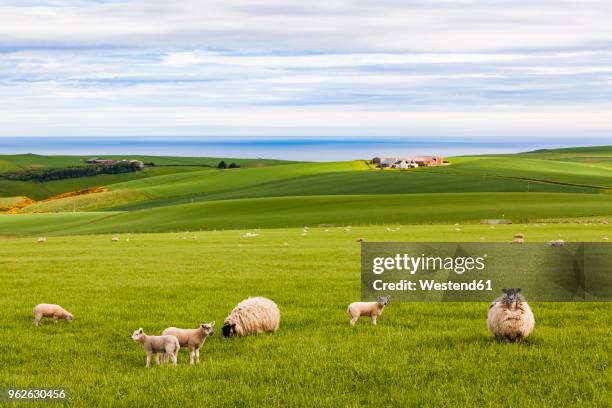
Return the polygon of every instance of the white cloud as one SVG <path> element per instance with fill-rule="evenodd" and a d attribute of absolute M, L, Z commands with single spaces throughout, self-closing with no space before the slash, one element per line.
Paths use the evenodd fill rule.
<path fill-rule="evenodd" d="M 195 1 L 178 0 L 88 1 L 66 0 L 28 1 L 0 1 L 0 135 L 106 134 L 283 135 L 334 134 L 403 135 L 570 134 L 607 136 L 611 130 L 604 115 L 612 111 L 612 24 L 612 2 L 561 1 L 449 0 L 330 0 L 323 2 L 273 0 Z"/>

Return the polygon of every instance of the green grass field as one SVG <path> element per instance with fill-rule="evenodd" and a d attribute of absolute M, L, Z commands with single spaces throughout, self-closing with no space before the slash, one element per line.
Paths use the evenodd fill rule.
<path fill-rule="evenodd" d="M 0 325 L 2 332 L 0 387 L 67 387 L 72 406 L 476 406 L 612 406 L 611 303 L 531 303 L 537 322 L 534 334 L 522 343 L 502 343 L 491 338 L 486 329 L 487 303 L 390 303 L 374 328 L 363 317 L 355 328 L 349 327 L 346 306 L 360 298 L 360 245 L 355 241 L 509 242 L 517 231 L 525 234 L 527 241 L 610 242 L 612 210 L 612 148 L 541 150 L 524 154 L 456 157 L 449 166 L 411 170 L 374 170 L 364 161 L 329 163 L 295 163 L 262 160 L 244 161 L 244 168 L 228 170 L 205 167 L 220 160 L 215 158 L 154 158 L 160 165 L 141 172 L 34 183 L 0 179 L 0 205 L 12 204 L 19 195 L 37 200 L 92 186 L 106 186 L 110 191 L 37 203 L 22 209 L 23 214 L 0 215 Z M 167 326 L 191 327 L 216 320 L 218 332 L 203 345 L 201 364 L 190 368 L 186 351 L 180 352 L 179 367 L 144 368 L 145 352 L 129 336 L 141 326 L 149 334 L 158 334 Z M 222 322 L 235 305 L 247 296 L 267 296 L 277 302 L 283 315 L 278 333 L 226 340 L 219 335 Z M 76 156 L 0 156 L 0 170 L 72 165 Z M 32 307 L 39 303 L 58 303 L 75 314 L 75 321 L 33 326 Z M 483 219 L 511 221 L 510 225 L 481 225 Z M 37 235 L 49 237 L 45 244 L 36 243 Z M 246 239 L 245 232 L 255 232 L 260 235 Z M 117 233 L 121 241 L 110 242 Z"/>
<path fill-rule="evenodd" d="M 360 296 L 358 236 L 371 241 L 509 241 L 515 232 L 524 232 L 529 242 L 561 238 L 570 241 L 600 241 L 612 232 L 611 226 L 601 224 L 511 225 L 500 226 L 462 225 L 459 232 L 452 225 L 406 226 L 391 234 L 382 226 L 344 228 L 313 228 L 303 237 L 301 228 L 262 230 L 257 238 L 243 238 L 244 231 L 120 235 L 121 242 L 111 243 L 110 235 L 53 237 L 45 244 L 37 244 L 34 238 L 4 239 L 0 248 L 2 352 L 0 356 L 0 384 L 18 387 L 68 387 L 73 406 L 152 406 L 173 405 L 226 406 L 350 406 L 373 405 L 398 406 L 610 406 L 612 344 L 609 340 L 612 305 L 599 303 L 531 303 L 537 322 L 534 334 L 525 343 L 507 344 L 491 339 L 486 329 L 487 303 L 389 303 L 375 328 L 362 318 L 354 329 L 349 326 L 345 307 Z M 148 334 L 157 334 L 170 325 L 190 327 L 215 319 L 218 332 L 203 345 L 201 365 L 190 368 L 186 351 L 179 353 L 179 366 L 144 369 L 145 355 L 140 345 L 129 339 L 132 332 L 142 326 Z M 283 314 L 278 333 L 238 339 L 222 339 L 219 326 L 237 302 L 250 295 L 268 296 L 277 302 Z M 58 302 L 76 315 L 73 323 L 46 321 L 40 329 L 33 326 L 32 307 L 39 302 Z"/>

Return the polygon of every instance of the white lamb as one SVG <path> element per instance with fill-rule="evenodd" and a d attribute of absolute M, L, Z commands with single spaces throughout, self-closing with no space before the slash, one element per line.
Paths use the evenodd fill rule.
<path fill-rule="evenodd" d="M 353 327 L 355 325 L 360 316 L 370 316 L 372 324 L 375 325 L 377 324 L 377 317 L 380 316 L 384 308 L 390 300 L 390 296 L 379 296 L 376 302 L 354 302 L 349 305 L 347 311 L 351 318 L 350 323 Z"/>
<path fill-rule="evenodd" d="M 174 336 L 170 335 L 153 336 L 149 336 L 145 334 L 142 328 L 140 328 L 133 333 L 132 338 L 135 342 L 141 343 L 147 355 L 146 360 L 146 367 L 150 367 L 151 356 L 155 353 L 155 359 L 156 365 L 160 365 L 159 353 L 163 353 L 162 362 L 167 363 L 170 359 L 174 365 L 177 365 L 177 356 L 180 346 L 178 339 Z"/>
<path fill-rule="evenodd" d="M 120 240 L 118 236 L 113 236 L 111 239 L 112 242 L 119 242 L 119 240 Z"/>
<path fill-rule="evenodd" d="M 35 325 L 39 326 L 41 321 L 43 317 L 52 317 L 57 324 L 58 319 L 64 319 L 71 322 L 74 318 L 72 314 L 60 306 L 55 304 L 39 304 L 33 308 L 33 312 L 35 319 Z"/>
<path fill-rule="evenodd" d="M 39 243 L 46 243 L 47 239 L 46 237 L 42 237 L 42 236 L 38 238 L 37 241 Z"/>
<path fill-rule="evenodd" d="M 205 324 L 201 324 L 199 328 L 195 329 L 182 329 L 174 327 L 166 328 L 162 333 L 162 335 L 171 335 L 177 338 L 181 347 L 186 347 L 189 349 L 190 359 L 190 364 L 194 365 L 194 357 L 197 363 L 199 363 L 199 353 L 200 349 L 207 337 L 214 334 L 213 326 L 215 325 L 215 321 Z"/>

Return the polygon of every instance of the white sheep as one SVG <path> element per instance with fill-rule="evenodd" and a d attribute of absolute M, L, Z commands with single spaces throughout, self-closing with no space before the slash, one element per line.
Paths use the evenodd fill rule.
<path fill-rule="evenodd" d="M 375 302 L 354 302 L 349 305 L 347 309 L 347 312 L 351 318 L 349 323 L 353 326 L 355 325 L 360 316 L 370 316 L 372 324 L 375 325 L 377 324 L 377 317 L 380 316 L 384 308 L 390 300 L 390 296 L 379 296 Z"/>
<path fill-rule="evenodd" d="M 557 247 L 561 247 L 565 245 L 565 241 L 560 239 L 556 240 L 553 240 L 549 242 L 548 243 L 549 246 Z"/>
<path fill-rule="evenodd" d="M 37 241 L 39 243 L 46 243 L 47 239 L 47 238 L 42 236 L 38 238 Z"/>
<path fill-rule="evenodd" d="M 512 341 L 519 340 L 528 337 L 534 329 L 535 323 L 535 319 L 532 311 L 522 295 L 520 295 L 520 288 L 514 289 L 503 289 L 504 295 L 493 302 L 489 307 L 487 322 L 487 326 L 491 334 L 499 338 L 503 338 Z"/>
<path fill-rule="evenodd" d="M 174 336 L 170 335 L 150 336 L 145 334 L 142 328 L 140 328 L 133 333 L 132 338 L 136 342 L 141 343 L 147 355 L 146 360 L 146 368 L 150 367 L 151 356 L 155 353 L 155 359 L 156 365 L 160 366 L 160 361 L 159 354 L 162 353 L 162 362 L 167 363 L 170 359 L 174 365 L 177 365 L 177 355 L 180 348 L 179 340 Z"/>
<path fill-rule="evenodd" d="M 120 240 L 118 236 L 113 236 L 111 239 L 112 242 L 119 242 L 119 240 Z"/>
<path fill-rule="evenodd" d="M 162 333 L 162 335 L 171 335 L 177 338 L 181 347 L 187 347 L 190 355 L 190 364 L 194 365 L 194 357 L 197 363 L 199 363 L 199 351 L 208 336 L 214 335 L 213 327 L 215 324 L 214 320 L 212 323 L 202 324 L 196 329 L 182 329 L 174 327 L 167 327 Z"/>
<path fill-rule="evenodd" d="M 265 332 L 277 332 L 280 322 L 280 312 L 276 304 L 269 299 L 262 297 L 250 297 L 239 303 L 225 320 L 222 332 L 224 337 L 239 336 L 244 336 L 252 334 L 257 334 Z"/>
<path fill-rule="evenodd" d="M 512 242 L 510 243 L 515 244 L 522 244 L 524 243 L 524 239 L 522 238 L 514 238 Z"/>
<path fill-rule="evenodd" d="M 71 322 L 74 318 L 72 314 L 60 306 L 55 304 L 38 304 L 33 308 L 33 312 L 35 319 L 35 325 L 39 326 L 41 321 L 43 317 L 52 317 L 57 324 L 58 319 L 64 319 Z"/>

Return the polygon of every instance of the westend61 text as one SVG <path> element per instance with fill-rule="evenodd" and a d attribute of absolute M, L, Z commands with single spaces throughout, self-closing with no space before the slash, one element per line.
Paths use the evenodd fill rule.
<path fill-rule="evenodd" d="M 492 291 L 492 280 L 475 280 L 468 282 L 455 282 L 451 281 L 443 282 L 437 282 L 433 280 L 420 280 L 416 281 L 402 280 L 395 282 L 385 282 L 382 280 L 375 280 L 373 283 L 374 290 L 379 291 L 418 291 L 416 290 L 428 291 Z"/>

